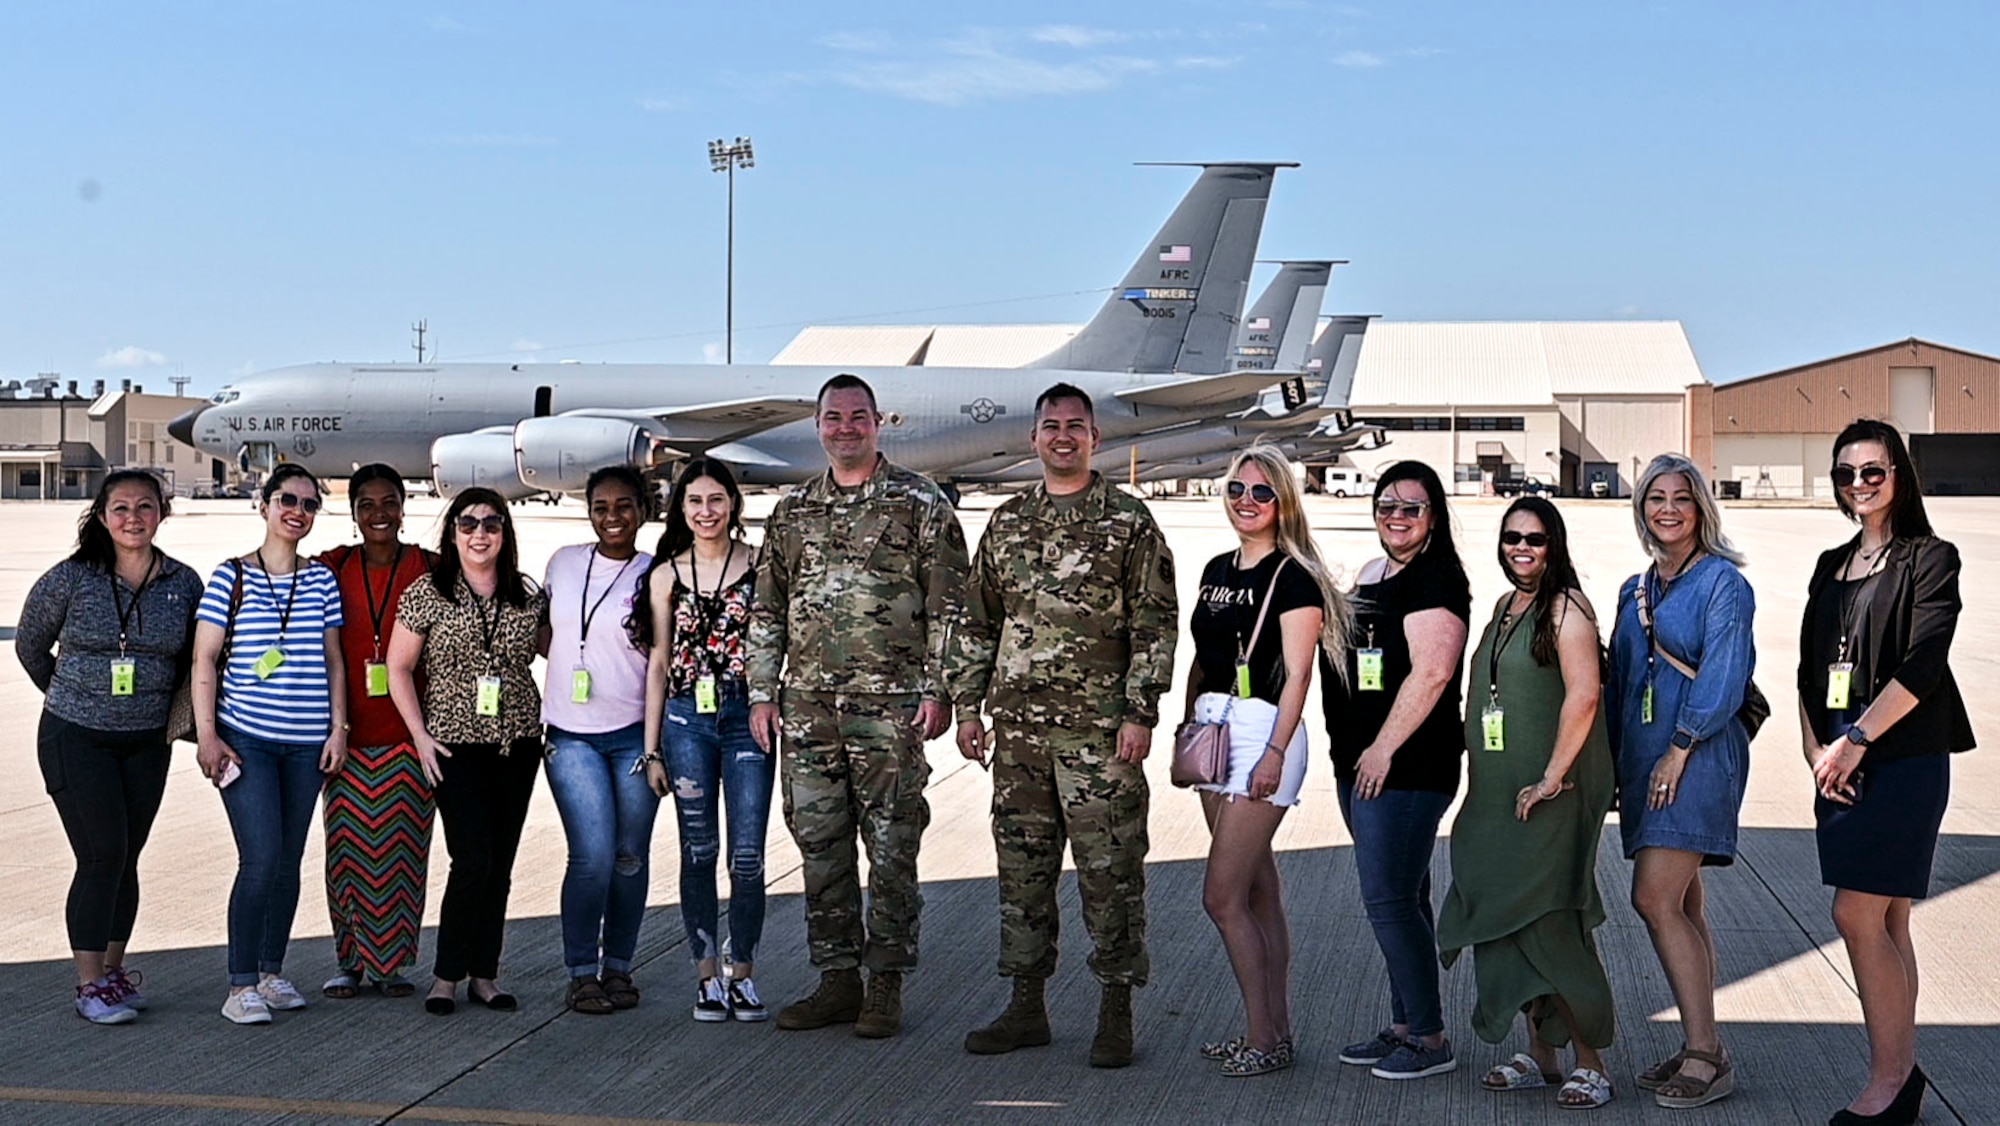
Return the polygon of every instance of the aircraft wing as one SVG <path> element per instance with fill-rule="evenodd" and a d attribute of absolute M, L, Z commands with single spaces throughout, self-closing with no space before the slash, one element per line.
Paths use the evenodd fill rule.
<path fill-rule="evenodd" d="M 1264 388 L 1281 381 L 1284 377 L 1265 371 L 1239 371 L 1217 375 L 1190 377 L 1168 383 L 1159 383 L 1123 389 L 1114 393 L 1120 403 L 1183 410 L 1229 403 L 1254 396 Z"/>
<path fill-rule="evenodd" d="M 630 409 L 588 408 L 565 412 L 565 416 L 622 419 L 645 427 L 667 442 L 706 447 L 735 441 L 775 427 L 812 417 L 817 407 L 812 397 L 764 396 L 750 399 L 724 400 L 687 406 Z"/>

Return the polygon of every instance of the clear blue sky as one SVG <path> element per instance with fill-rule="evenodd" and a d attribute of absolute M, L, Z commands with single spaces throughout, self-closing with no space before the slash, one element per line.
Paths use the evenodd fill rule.
<path fill-rule="evenodd" d="M 0 377 L 133 378 L 162 390 L 176 369 L 209 390 L 236 373 L 307 361 L 410 359 L 408 324 L 427 317 L 444 359 L 698 360 L 721 352 L 724 180 L 708 170 L 704 141 L 750 134 L 760 159 L 738 182 L 738 359 L 765 360 L 806 323 L 1081 321 L 1190 182 L 1185 170 L 1133 167 L 1138 160 L 1299 159 L 1277 184 L 1259 256 L 1344 257 L 1326 308 L 1398 319 L 1679 318 L 1710 377 L 1722 382 L 1912 335 L 2000 354 L 2000 6 L 1978 3 L 1319 3 L 1312 0 L 1157 0 L 1153 3 L 841 4 L 106 2 L 12 0 L 0 21 Z"/>

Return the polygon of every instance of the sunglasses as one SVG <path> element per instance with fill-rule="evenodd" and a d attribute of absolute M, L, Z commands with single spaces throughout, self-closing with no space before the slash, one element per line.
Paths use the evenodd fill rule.
<path fill-rule="evenodd" d="M 1866 486 L 1878 486 L 1886 480 L 1893 468 L 1877 465 L 1868 465 L 1858 469 L 1844 465 L 1837 465 L 1832 469 L 1831 478 L 1835 486 L 1841 488 L 1853 487 L 1857 479 Z"/>
<path fill-rule="evenodd" d="M 1541 549 L 1547 547 L 1550 541 L 1549 536 L 1543 532 L 1522 533 L 1518 531 L 1508 530 L 1500 533 L 1500 541 L 1503 545 L 1511 547 L 1525 544 L 1532 549 Z"/>
<path fill-rule="evenodd" d="M 1247 494 L 1253 502 L 1259 505 L 1268 505 L 1274 503 L 1277 498 L 1277 494 L 1274 488 L 1268 484 L 1261 483 L 1250 485 L 1240 481 L 1229 481 L 1226 487 L 1227 497 L 1232 500 L 1240 500 Z"/>
<path fill-rule="evenodd" d="M 314 515 L 321 509 L 321 502 L 319 498 L 283 492 L 274 494 L 274 498 L 281 507 L 288 509 L 301 509 L 306 515 Z"/>
<path fill-rule="evenodd" d="M 461 534 L 469 535 L 482 530 L 490 535 L 502 534 L 504 527 L 504 519 L 498 515 L 491 515 L 481 518 L 477 518 L 462 514 L 456 520 L 456 529 Z"/>
<path fill-rule="evenodd" d="M 1376 519 L 1380 520 L 1398 517 L 1408 520 L 1420 518 L 1430 505 L 1428 501 L 1383 501 L 1376 503 L 1374 510 Z"/>

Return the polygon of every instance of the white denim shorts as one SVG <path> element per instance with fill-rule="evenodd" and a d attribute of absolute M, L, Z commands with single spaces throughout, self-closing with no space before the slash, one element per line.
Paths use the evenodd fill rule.
<path fill-rule="evenodd" d="M 1222 785 L 1199 785 L 1196 789 L 1228 795 L 1247 795 L 1248 781 L 1270 739 L 1278 714 L 1277 706 L 1258 698 L 1240 699 L 1221 693 L 1203 693 L 1195 701 L 1195 719 L 1200 722 L 1220 722 L 1227 711 L 1230 739 L 1230 755 L 1227 779 Z M 1309 754 L 1305 720 L 1302 715 L 1285 750 L 1281 780 L 1277 789 L 1267 800 L 1273 805 L 1290 806 L 1297 804 L 1305 775 Z"/>

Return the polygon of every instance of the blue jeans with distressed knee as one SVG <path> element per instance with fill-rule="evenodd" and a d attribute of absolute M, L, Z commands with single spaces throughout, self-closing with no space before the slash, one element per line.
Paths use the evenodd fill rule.
<path fill-rule="evenodd" d="M 648 892 L 650 843 L 659 801 L 642 772 L 632 773 L 644 749 L 643 723 L 592 735 L 549 728 L 550 753 L 545 768 L 567 839 L 568 861 L 560 898 L 565 963 L 571 977 L 594 977 L 601 971 L 630 974 Z"/>
<path fill-rule="evenodd" d="M 664 756 L 677 812 L 681 849 L 681 906 L 691 956 L 696 962 L 721 956 L 716 866 L 721 847 L 718 796 L 727 809 L 729 889 L 729 960 L 734 963 L 754 963 L 765 917 L 765 845 L 775 773 L 774 757 L 761 751 L 750 734 L 748 697 L 726 684 L 716 714 L 699 714 L 692 694 L 669 699 L 663 728 Z"/>

